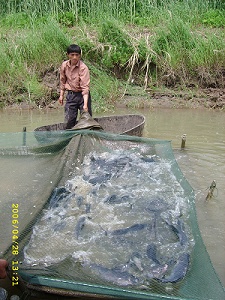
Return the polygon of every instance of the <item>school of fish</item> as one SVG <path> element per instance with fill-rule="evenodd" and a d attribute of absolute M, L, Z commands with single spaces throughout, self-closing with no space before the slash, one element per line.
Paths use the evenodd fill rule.
<path fill-rule="evenodd" d="M 33 267 L 55 268 L 69 259 L 72 263 L 73 268 L 78 267 L 84 278 L 92 277 L 95 282 L 105 283 L 120 286 L 148 286 L 154 280 L 162 284 L 179 282 L 184 278 L 191 265 L 191 254 L 194 242 L 189 222 L 189 204 L 183 189 L 172 172 L 170 162 L 162 159 L 155 155 L 142 154 L 132 149 L 128 150 L 106 151 L 101 153 L 91 152 L 85 156 L 82 166 L 76 169 L 76 174 L 66 182 L 65 186 L 56 187 L 53 191 L 47 207 L 38 221 L 34 226 L 30 240 L 24 249 L 24 259 L 23 264 L 26 268 Z M 74 272 L 74 281 L 78 275 Z"/>

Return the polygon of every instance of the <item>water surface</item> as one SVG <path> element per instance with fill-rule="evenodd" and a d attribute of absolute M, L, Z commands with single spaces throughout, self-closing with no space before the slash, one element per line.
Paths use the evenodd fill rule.
<path fill-rule="evenodd" d="M 220 111 L 194 109 L 173 109 L 135 110 L 121 109 L 117 111 L 106 113 L 104 115 L 118 114 L 137 113 L 143 114 L 146 118 L 144 136 L 147 137 L 171 140 L 175 156 L 182 171 L 195 191 L 196 195 L 196 206 L 200 231 L 214 267 L 223 285 L 225 286 L 225 225 L 224 221 L 225 201 L 225 187 L 224 183 L 225 171 L 225 113 Z M 41 111 L 23 111 L 19 110 L 13 111 L 0 111 L 0 132 L 15 132 L 22 131 L 25 126 L 27 131 L 33 131 L 36 127 L 48 124 L 58 123 L 63 121 L 63 109 L 58 110 Z M 205 200 L 209 187 L 213 180 L 216 180 L 217 187 L 212 198 L 208 201 Z M 180 150 L 181 142 L 181 135 L 187 134 L 186 146 L 184 150 Z M 5 179 L 4 186 L 13 184 Z M 5 286 L 9 286 L 8 282 L 4 281 Z M 5 200 L 1 199 L 1 206 Z"/>

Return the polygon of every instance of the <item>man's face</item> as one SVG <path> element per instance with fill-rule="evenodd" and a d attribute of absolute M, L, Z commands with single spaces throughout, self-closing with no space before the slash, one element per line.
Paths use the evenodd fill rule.
<path fill-rule="evenodd" d="M 74 53 L 71 53 L 67 54 L 69 59 L 70 60 L 72 64 L 77 64 L 77 63 L 80 59 L 81 58 L 81 54 L 73 52 Z"/>

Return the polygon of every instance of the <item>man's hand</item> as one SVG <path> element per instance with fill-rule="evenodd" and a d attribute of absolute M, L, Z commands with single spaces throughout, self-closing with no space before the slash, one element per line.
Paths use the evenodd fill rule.
<path fill-rule="evenodd" d="M 8 262 L 6 260 L 2 259 L 0 259 L 0 279 L 3 279 L 7 276 L 6 269 L 8 265 Z"/>
<path fill-rule="evenodd" d="M 83 111 L 88 112 L 88 107 L 84 105 L 83 107 Z"/>
<path fill-rule="evenodd" d="M 63 106 L 64 100 L 64 94 L 65 92 L 62 88 L 60 91 L 60 96 L 58 100 L 61 106 L 62 104 Z"/>
<path fill-rule="evenodd" d="M 62 96 L 60 96 L 58 100 L 61 106 L 62 104 L 63 106 L 64 101 L 64 97 Z"/>

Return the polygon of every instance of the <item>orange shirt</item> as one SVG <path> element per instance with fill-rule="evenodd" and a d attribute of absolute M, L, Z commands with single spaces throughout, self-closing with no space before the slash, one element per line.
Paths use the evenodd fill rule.
<path fill-rule="evenodd" d="M 62 64 L 60 70 L 60 89 L 63 90 L 71 90 L 75 92 L 82 92 L 82 96 L 89 93 L 90 85 L 90 75 L 88 67 L 80 60 L 76 65 L 71 65 L 69 60 L 62 62 Z"/>

